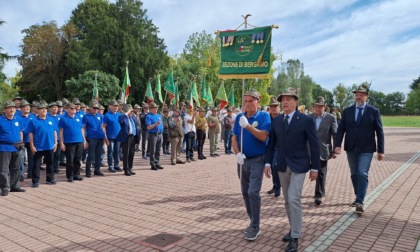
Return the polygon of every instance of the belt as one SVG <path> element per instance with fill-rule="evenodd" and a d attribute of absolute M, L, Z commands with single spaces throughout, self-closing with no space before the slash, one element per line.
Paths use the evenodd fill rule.
<path fill-rule="evenodd" d="M 252 159 L 257 158 L 263 155 L 264 155 L 266 154 L 261 154 L 259 155 L 250 157 L 246 156 L 246 159 Z"/>
<path fill-rule="evenodd" d="M 149 133 L 149 135 L 161 135 L 163 133 L 159 133 L 155 132 L 157 133 Z"/>

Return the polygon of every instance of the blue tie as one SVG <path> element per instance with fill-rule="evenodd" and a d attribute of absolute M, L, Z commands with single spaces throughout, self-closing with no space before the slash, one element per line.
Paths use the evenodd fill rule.
<path fill-rule="evenodd" d="M 356 124 L 359 124 L 361 122 L 362 116 L 362 109 L 364 108 L 360 107 L 356 107 L 359 109 L 357 116 Z"/>
<path fill-rule="evenodd" d="M 283 120 L 284 127 L 287 132 L 289 125 L 288 118 L 289 120 L 289 115 L 286 115 L 284 121 Z"/>

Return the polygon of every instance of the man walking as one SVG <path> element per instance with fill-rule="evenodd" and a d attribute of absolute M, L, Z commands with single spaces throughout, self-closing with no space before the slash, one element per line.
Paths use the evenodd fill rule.
<path fill-rule="evenodd" d="M 334 150 L 336 154 L 340 154 L 342 141 L 345 135 L 344 149 L 346 152 L 351 174 L 351 178 L 354 191 L 356 198 L 353 204 L 356 208 L 356 213 L 362 214 L 364 211 L 363 206 L 368 186 L 368 175 L 371 162 L 373 157 L 373 153 L 377 151 L 377 159 L 380 161 L 384 159 L 384 136 L 380 114 L 378 109 L 366 103 L 369 96 L 369 88 L 362 84 L 353 92 L 355 97 L 355 105 L 348 107 L 344 109 L 340 123 L 338 127 L 336 140 Z M 375 140 L 376 133 L 376 142 Z"/>
<path fill-rule="evenodd" d="M 262 183 L 264 168 L 264 164 L 266 148 L 266 141 L 268 137 L 270 129 L 269 113 L 259 110 L 260 98 L 260 94 L 256 91 L 247 91 L 244 95 L 244 113 L 237 116 L 233 132 L 232 141 L 232 146 L 237 159 L 238 175 L 240 179 L 242 195 L 245 203 L 246 210 L 250 220 L 250 224 L 245 231 L 245 239 L 252 241 L 256 239 L 260 234 L 260 221 L 261 199 L 260 194 Z M 241 147 L 241 140 L 241 127 L 243 130 L 243 143 Z"/>
<path fill-rule="evenodd" d="M 318 96 L 314 104 L 314 112 L 308 116 L 315 122 L 320 149 L 320 167 L 316 181 L 315 192 L 314 199 L 315 197 L 315 202 L 318 206 L 322 203 L 322 199 L 325 194 L 325 187 L 327 172 L 327 164 L 329 159 L 337 157 L 333 151 L 332 139 L 336 140 L 335 139 L 337 131 L 337 126 L 336 117 L 329 113 L 325 112 L 326 105 L 325 98 L 321 96 Z"/>
<path fill-rule="evenodd" d="M 276 147 L 275 146 L 273 160 L 271 164 L 271 172 L 273 185 L 272 189 L 267 192 L 269 194 L 274 194 L 274 197 L 278 197 L 280 196 L 280 192 L 281 186 L 280 180 L 277 170 L 278 172 L 277 165 L 278 165 L 277 160 L 278 152 Z M 274 118 L 275 118 L 280 115 L 280 103 L 278 102 L 276 97 L 272 97 L 270 100 L 269 109 L 270 117 L 270 121 L 272 122 Z"/>
<path fill-rule="evenodd" d="M 301 238 L 302 216 L 302 206 L 301 199 L 303 186 L 307 171 L 310 171 L 309 179 L 312 181 L 316 179 L 320 165 L 319 162 L 319 144 L 316 133 L 315 124 L 308 116 L 298 111 L 297 109 L 299 98 L 297 90 L 293 88 L 289 88 L 278 97 L 278 101 L 281 102 L 284 114 L 280 115 L 273 119 L 270 135 L 267 154 L 265 160 L 266 166 L 265 171 L 267 178 L 271 170 L 271 163 L 273 163 L 274 152 L 278 151 L 276 172 L 278 172 L 284 197 L 286 210 L 290 227 L 290 232 L 283 237 L 283 242 L 289 242 L 286 251 L 298 251 L 298 239 Z"/>

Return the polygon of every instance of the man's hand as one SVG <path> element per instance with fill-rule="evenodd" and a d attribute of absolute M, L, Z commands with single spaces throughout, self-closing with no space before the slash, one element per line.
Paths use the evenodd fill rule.
<path fill-rule="evenodd" d="M 341 154 L 341 147 L 337 147 L 334 149 L 334 153 L 338 155 Z"/>
<path fill-rule="evenodd" d="M 271 167 L 267 166 L 265 166 L 265 171 L 264 171 L 266 178 L 270 179 L 271 177 Z"/>
<path fill-rule="evenodd" d="M 106 145 L 109 146 L 110 143 L 108 139 L 106 137 L 104 140 Z"/>
<path fill-rule="evenodd" d="M 309 176 L 310 181 L 313 181 L 317 179 L 318 173 L 319 172 L 310 171 Z"/>
<path fill-rule="evenodd" d="M 242 115 L 240 118 L 239 123 L 239 124 L 242 128 L 246 128 L 249 124 L 247 119 L 246 117 Z"/>
<path fill-rule="evenodd" d="M 240 152 L 236 154 L 237 158 L 237 163 L 241 165 L 245 164 L 244 163 L 245 158 L 246 160 L 246 156 Z"/>
<path fill-rule="evenodd" d="M 84 144 L 84 149 L 88 149 L 89 145 L 87 141 L 85 141 Z"/>
<path fill-rule="evenodd" d="M 36 155 L 34 154 L 38 151 L 37 150 L 34 146 L 31 146 L 31 150 L 33 155 Z"/>
<path fill-rule="evenodd" d="M 60 144 L 61 148 L 61 151 L 65 151 L 66 149 L 64 144 L 62 143 Z"/>
<path fill-rule="evenodd" d="M 378 153 L 377 156 L 378 161 L 382 161 L 384 158 L 384 153 Z"/>

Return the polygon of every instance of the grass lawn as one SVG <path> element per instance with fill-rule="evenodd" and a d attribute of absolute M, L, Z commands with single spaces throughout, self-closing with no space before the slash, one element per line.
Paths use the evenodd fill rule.
<path fill-rule="evenodd" d="M 413 127 L 420 128 L 420 116 L 381 116 L 383 124 L 383 126 L 400 127 Z"/>

